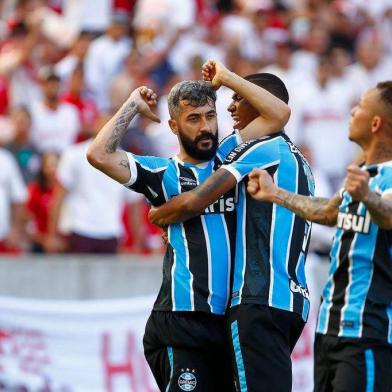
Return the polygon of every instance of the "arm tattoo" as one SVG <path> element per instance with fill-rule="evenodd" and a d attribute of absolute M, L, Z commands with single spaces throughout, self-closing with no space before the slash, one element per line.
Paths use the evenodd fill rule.
<path fill-rule="evenodd" d="M 126 168 L 130 168 L 130 166 L 128 160 L 123 159 L 123 160 L 120 161 L 119 165 L 124 167 Z"/>
<path fill-rule="evenodd" d="M 338 209 L 341 199 L 339 193 L 330 199 L 305 196 L 281 190 L 278 193 L 278 204 L 281 204 L 285 208 L 289 209 L 302 218 L 314 222 L 324 225 L 332 226 L 336 224 Z"/>
<path fill-rule="evenodd" d="M 212 195 L 210 194 L 212 193 L 219 189 L 226 181 L 232 177 L 232 175 L 229 171 L 225 170 L 217 170 L 211 178 L 207 180 L 202 184 L 197 187 L 194 191 L 197 196 L 201 198 L 204 198 Z"/>
<path fill-rule="evenodd" d="M 392 227 L 391 222 L 392 224 L 392 201 L 389 199 L 385 199 L 373 192 L 370 192 L 365 202 L 364 202 L 368 209 L 372 219 L 378 226 L 384 229 L 391 229 Z"/>
<path fill-rule="evenodd" d="M 130 122 L 138 112 L 137 105 L 135 101 L 130 101 L 124 108 L 119 115 L 115 122 L 114 128 L 112 134 L 107 141 L 105 145 L 105 150 L 107 153 L 111 153 L 115 152 L 123 137 L 125 133 Z"/>

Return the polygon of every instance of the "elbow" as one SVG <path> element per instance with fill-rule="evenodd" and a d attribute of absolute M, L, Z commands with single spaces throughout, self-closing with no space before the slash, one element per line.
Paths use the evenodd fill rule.
<path fill-rule="evenodd" d="M 277 130 L 281 130 L 285 127 L 289 120 L 291 114 L 291 110 L 290 107 L 285 104 L 281 105 L 270 118 L 270 121 L 271 129 Z"/>
<path fill-rule="evenodd" d="M 104 163 L 104 156 L 93 144 L 89 146 L 89 147 L 86 154 L 87 161 L 94 167 L 98 169 L 102 168 Z"/>
<path fill-rule="evenodd" d="M 284 105 L 283 107 L 282 105 L 282 110 L 281 110 L 277 119 L 277 122 L 279 122 L 279 128 L 283 129 L 284 127 L 288 122 L 290 118 L 291 114 L 291 110 L 289 106 L 288 105 Z"/>

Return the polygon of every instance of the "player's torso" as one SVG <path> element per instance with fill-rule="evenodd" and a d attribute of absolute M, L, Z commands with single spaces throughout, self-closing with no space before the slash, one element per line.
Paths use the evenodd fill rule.
<path fill-rule="evenodd" d="M 239 193 L 239 201 L 237 209 L 237 232 L 234 280 L 231 303 L 233 307 L 241 303 L 259 303 L 299 313 L 306 319 L 309 307 L 308 295 L 304 270 L 305 260 L 310 232 L 310 224 L 296 216 L 288 210 L 275 204 L 255 201 L 246 191 L 247 179 L 241 182 Z M 313 194 L 314 188 L 313 178 L 307 162 L 296 148 L 284 134 L 274 142 L 276 150 L 276 162 L 267 168 L 277 185 L 289 191 L 306 195 Z M 264 153 L 260 148 L 260 154 Z"/>
<path fill-rule="evenodd" d="M 321 306 L 317 329 L 318 333 L 326 333 L 331 335 L 357 338 L 362 337 L 368 337 L 385 340 L 389 331 L 392 344 L 392 259 L 390 250 L 392 245 L 392 232 L 380 229 L 372 220 L 369 212 L 364 204 L 353 200 L 347 192 L 343 192 L 343 199 L 339 209 L 337 221 L 337 228 L 331 250 L 331 261 L 328 281 L 323 292 L 323 302 Z M 374 169 L 369 171 L 371 176 L 369 186 L 373 192 L 380 193 L 386 176 Z"/>
<path fill-rule="evenodd" d="M 210 312 L 221 314 L 225 312 L 230 291 L 231 267 L 234 253 L 233 248 L 235 232 L 235 207 L 238 197 L 235 189 L 222 196 L 217 202 L 206 208 L 203 214 L 180 224 L 173 224 L 169 226 L 168 235 L 169 248 L 165 258 L 165 269 L 163 289 L 161 300 L 158 296 L 158 302 L 162 302 L 163 297 L 167 308 L 178 311 L 189 311 L 193 310 Z M 206 164 L 196 165 L 189 164 L 173 159 L 163 177 L 163 184 L 165 195 L 169 199 L 195 188 L 209 177 L 220 164 L 212 160 Z"/>

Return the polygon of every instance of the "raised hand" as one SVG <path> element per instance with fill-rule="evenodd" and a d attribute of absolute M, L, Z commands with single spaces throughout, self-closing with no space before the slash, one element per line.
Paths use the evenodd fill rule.
<path fill-rule="evenodd" d="M 354 200 L 361 201 L 365 201 L 370 191 L 368 184 L 369 180 L 369 174 L 366 170 L 362 170 L 357 166 L 353 164 L 348 166 L 347 175 L 344 182 L 344 186 L 345 190 L 349 193 Z"/>
<path fill-rule="evenodd" d="M 158 116 L 152 112 L 151 108 L 157 105 L 157 96 L 153 90 L 145 86 L 141 86 L 132 92 L 128 100 L 135 102 L 137 105 L 138 113 L 156 122 L 160 123 L 160 120 Z"/>
<path fill-rule="evenodd" d="M 248 183 L 247 188 L 248 193 L 255 199 L 259 201 L 267 201 L 272 202 L 275 194 L 276 194 L 277 188 L 274 183 L 271 176 L 269 175 L 267 171 L 259 169 L 254 169 L 249 175 L 249 179 Z"/>
<path fill-rule="evenodd" d="M 202 72 L 203 80 L 211 82 L 213 87 L 217 90 L 223 83 L 224 77 L 230 72 L 223 64 L 217 61 L 212 60 L 208 60 L 207 62 L 203 64 L 202 68 Z"/>

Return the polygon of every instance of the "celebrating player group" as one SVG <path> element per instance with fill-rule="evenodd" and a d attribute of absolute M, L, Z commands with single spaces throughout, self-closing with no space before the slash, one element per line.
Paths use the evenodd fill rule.
<path fill-rule="evenodd" d="M 168 132 L 172 132 L 178 137 L 179 153 L 171 158 L 140 156 L 121 150 L 119 146 L 132 120 L 138 114 L 159 122 L 152 110 L 158 100 L 156 94 L 145 85 L 134 90 L 118 111 L 100 131 L 88 150 L 87 158 L 92 165 L 129 189 L 143 194 L 151 205 L 150 221 L 167 229 L 167 245 L 163 263 L 162 285 L 147 324 L 143 341 L 146 359 L 161 391 L 239 392 L 289 392 L 292 385 L 291 354 L 307 320 L 310 305 L 305 273 L 305 264 L 313 222 L 337 227 L 330 253 L 331 260 L 329 278 L 324 288 L 316 332 L 314 381 L 316 392 L 392 391 L 392 81 L 383 82 L 366 92 L 353 110 L 349 128 L 349 138 L 363 149 L 363 166 L 350 165 L 341 191 L 330 199 L 314 198 L 314 180 L 308 162 L 285 133 L 284 128 L 290 118 L 289 95 L 285 85 L 277 76 L 267 73 L 252 74 L 242 78 L 217 61 L 209 61 L 202 66 L 203 81 L 185 81 L 174 85 L 168 97 Z M 234 91 L 228 108 L 233 120 L 233 132 L 219 143 L 216 106 L 216 92 L 222 85 Z"/>

